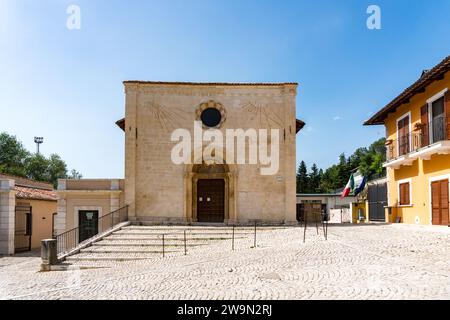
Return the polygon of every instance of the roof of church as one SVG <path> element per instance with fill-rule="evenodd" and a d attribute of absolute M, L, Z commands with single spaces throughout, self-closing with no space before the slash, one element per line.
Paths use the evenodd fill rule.
<path fill-rule="evenodd" d="M 446 72 L 450 71 L 450 56 L 448 56 L 438 64 L 430 70 L 424 70 L 421 75 L 419 79 L 388 104 L 376 113 L 368 120 L 363 125 L 378 125 L 383 124 L 387 116 L 390 112 L 394 112 L 398 107 L 405 103 L 408 103 L 411 98 L 416 94 L 424 92 L 425 88 L 433 82 L 444 78 Z"/>
<path fill-rule="evenodd" d="M 291 82 L 269 83 L 271 82 L 263 83 L 256 82 L 254 83 L 235 83 L 229 82 L 231 83 L 223 82 L 181 82 L 151 81 L 129 80 L 123 81 L 124 84 L 142 84 L 165 85 L 174 85 L 207 86 L 272 86 L 295 85 L 299 84 L 295 82 Z"/>

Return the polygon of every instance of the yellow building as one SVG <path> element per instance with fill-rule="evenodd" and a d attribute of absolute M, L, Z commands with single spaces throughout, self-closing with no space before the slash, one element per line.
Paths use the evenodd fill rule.
<path fill-rule="evenodd" d="M 449 225 L 450 140 L 450 55 L 431 70 L 424 71 L 419 79 L 383 108 L 366 121 L 364 125 L 385 125 L 386 134 L 387 162 L 383 165 L 387 168 L 388 184 L 388 192 L 389 222 L 399 221 L 409 224 L 436 225 Z"/>
<path fill-rule="evenodd" d="M 0 254 L 12 254 L 24 251 L 40 248 L 41 244 L 41 240 L 51 238 L 54 234 L 54 220 L 57 210 L 57 196 L 52 184 L 45 183 L 15 176 L 0 174 Z"/>

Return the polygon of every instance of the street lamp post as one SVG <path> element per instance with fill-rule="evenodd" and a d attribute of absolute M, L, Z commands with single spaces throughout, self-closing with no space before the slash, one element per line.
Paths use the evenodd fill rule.
<path fill-rule="evenodd" d="M 37 154 L 41 153 L 40 152 L 39 146 L 43 143 L 43 137 L 34 137 L 34 142 L 36 143 L 37 147 Z"/>

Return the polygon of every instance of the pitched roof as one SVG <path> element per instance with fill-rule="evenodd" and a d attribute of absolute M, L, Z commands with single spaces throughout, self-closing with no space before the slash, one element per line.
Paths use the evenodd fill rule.
<path fill-rule="evenodd" d="M 125 131 L 125 118 L 123 118 L 115 122 L 116 125 L 124 131 Z"/>
<path fill-rule="evenodd" d="M 14 189 L 16 192 L 16 198 L 23 199 L 37 200 L 41 200 L 56 201 L 57 197 L 56 193 L 53 188 L 53 185 L 45 182 L 41 182 L 21 177 L 10 175 L 0 174 L 0 179 L 10 179 L 15 181 L 15 185 Z"/>
<path fill-rule="evenodd" d="M 450 56 L 448 56 L 437 65 L 430 70 L 422 73 L 422 75 L 416 82 L 406 89 L 398 96 L 383 108 L 376 113 L 368 120 L 363 125 L 378 125 L 383 124 L 388 114 L 395 111 L 398 107 L 405 103 L 408 103 L 413 96 L 417 94 L 425 91 L 426 87 L 435 81 L 443 79 L 445 75 L 450 69 Z"/>
<path fill-rule="evenodd" d="M 57 201 L 57 197 L 56 192 L 52 190 L 48 190 L 32 188 L 19 186 L 15 186 L 14 189 L 16 192 L 16 198 L 23 199 L 38 200 Z"/>
<path fill-rule="evenodd" d="M 301 120 L 297 119 L 296 120 L 296 133 L 297 133 L 301 130 L 302 130 L 305 125 L 305 122 Z"/>
<path fill-rule="evenodd" d="M 305 126 L 305 122 L 301 121 L 303 120 L 296 119 L 296 133 L 297 133 Z M 125 118 L 123 118 L 115 122 L 117 126 L 119 126 L 121 129 L 125 131 Z"/>

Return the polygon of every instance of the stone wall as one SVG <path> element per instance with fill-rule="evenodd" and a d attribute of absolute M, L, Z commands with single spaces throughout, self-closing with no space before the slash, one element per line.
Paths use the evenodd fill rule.
<path fill-rule="evenodd" d="M 78 210 L 98 210 L 100 217 L 118 209 L 124 206 L 123 190 L 124 184 L 122 179 L 81 179 L 77 180 L 61 179 L 58 182 L 58 188 L 57 192 L 58 196 L 57 213 L 55 217 L 55 234 L 59 234 L 73 228 L 78 227 Z"/>
<path fill-rule="evenodd" d="M 14 184 L 14 180 L 6 179 L 0 179 L 0 254 L 14 254 L 14 243 L 15 221 L 15 197 Z"/>
<path fill-rule="evenodd" d="M 262 85 L 212 85 L 164 84 L 128 82 L 124 85 L 126 90 L 125 153 L 125 202 L 130 205 L 130 216 L 136 220 L 146 220 L 190 222 L 196 214 L 192 212 L 193 191 L 191 167 L 172 163 L 171 158 L 171 151 L 176 143 L 171 141 L 171 133 L 178 128 L 188 129 L 193 135 L 194 121 L 198 120 L 198 110 L 203 103 L 210 101 L 222 105 L 227 117 L 219 129 L 225 134 L 225 129 L 279 129 L 280 160 L 278 174 L 266 176 L 260 174 L 260 164 L 231 165 L 229 193 L 227 200 L 230 222 L 243 222 L 256 220 L 276 222 L 296 222 L 295 205 L 295 141 L 296 135 L 295 108 L 296 84 Z"/>

